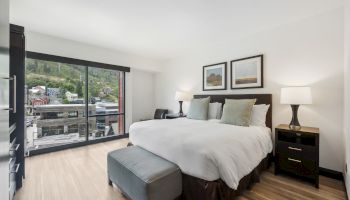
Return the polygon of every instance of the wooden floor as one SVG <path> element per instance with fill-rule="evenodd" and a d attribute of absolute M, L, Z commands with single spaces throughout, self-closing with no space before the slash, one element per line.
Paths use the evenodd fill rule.
<path fill-rule="evenodd" d="M 26 177 L 23 187 L 15 194 L 15 200 L 126 200 L 115 187 L 110 187 L 107 182 L 106 167 L 106 156 L 109 151 L 127 146 L 128 139 L 119 140 L 108 142 L 77 148 L 46 154 L 26 158 Z M 247 190 L 239 199 L 257 199 L 261 200 L 276 199 L 280 200 L 289 199 L 346 199 L 345 189 L 342 182 L 332 179 L 320 176 L 320 188 L 316 189 L 313 185 L 287 176 L 274 176 L 272 167 L 262 174 L 260 183 L 255 184 L 251 190 Z"/>

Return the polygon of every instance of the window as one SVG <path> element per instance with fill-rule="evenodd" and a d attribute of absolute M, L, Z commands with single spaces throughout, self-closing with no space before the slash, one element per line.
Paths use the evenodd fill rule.
<path fill-rule="evenodd" d="M 30 52 L 27 52 L 26 65 L 26 104 L 27 124 L 27 150 L 29 151 L 54 147 L 68 144 L 95 141 L 103 138 L 108 139 L 125 134 L 125 116 L 124 109 L 125 101 L 124 97 L 125 91 L 125 72 L 129 72 L 129 68 L 61 57 Z"/>
<path fill-rule="evenodd" d="M 93 118 L 92 122 L 97 124 L 92 126 L 89 131 L 90 137 L 92 139 L 97 139 L 101 137 L 106 137 L 110 136 L 117 135 L 124 133 L 124 121 L 123 90 L 124 86 L 123 81 L 123 72 L 107 69 L 102 69 L 98 68 L 90 67 L 88 71 L 88 79 L 90 87 L 88 87 L 88 98 L 91 103 L 97 105 L 91 109 L 89 108 L 89 118 Z"/>

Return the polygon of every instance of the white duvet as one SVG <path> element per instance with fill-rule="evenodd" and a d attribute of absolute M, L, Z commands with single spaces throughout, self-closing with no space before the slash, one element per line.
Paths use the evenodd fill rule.
<path fill-rule="evenodd" d="M 237 189 L 239 182 L 243 177 L 251 172 L 272 150 L 271 132 L 269 128 L 253 126 L 251 127 L 244 127 L 229 125 L 211 121 L 193 120 L 185 118 L 180 118 L 169 120 L 154 120 L 139 122 L 132 124 L 129 130 L 130 141 L 135 145 L 139 146 L 178 165 L 183 173 L 209 181 L 213 181 L 221 178 L 231 189 Z"/>

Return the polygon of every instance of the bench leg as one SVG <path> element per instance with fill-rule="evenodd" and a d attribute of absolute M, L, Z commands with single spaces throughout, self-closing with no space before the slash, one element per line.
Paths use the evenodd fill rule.
<path fill-rule="evenodd" d="M 113 185 L 112 180 L 111 182 L 110 178 L 108 178 L 108 183 L 111 187 Z"/>

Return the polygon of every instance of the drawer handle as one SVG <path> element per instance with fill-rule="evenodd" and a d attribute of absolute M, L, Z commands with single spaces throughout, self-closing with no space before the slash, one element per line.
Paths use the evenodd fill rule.
<path fill-rule="evenodd" d="M 13 151 L 11 152 L 16 151 L 19 149 L 20 145 L 21 144 L 16 144 L 16 145 L 11 147 L 9 150 L 10 152 Z"/>
<path fill-rule="evenodd" d="M 21 164 L 16 164 L 16 165 L 15 169 L 10 171 L 10 173 L 18 173 L 20 165 Z"/>
<path fill-rule="evenodd" d="M 293 158 L 288 158 L 289 162 L 290 161 L 301 163 L 302 161 L 301 160 L 291 159 Z"/>
<path fill-rule="evenodd" d="M 300 148 L 290 147 L 289 145 L 288 149 L 298 151 L 302 151 L 302 149 Z"/>
<path fill-rule="evenodd" d="M 16 113 L 17 109 L 16 108 L 17 97 L 16 95 L 17 79 L 15 74 L 13 77 L 0 77 L 0 79 L 9 80 L 13 81 L 14 82 L 13 85 L 14 90 L 13 91 L 13 108 L 8 108 L 2 109 L 8 111 L 12 111 L 12 113 Z"/>

